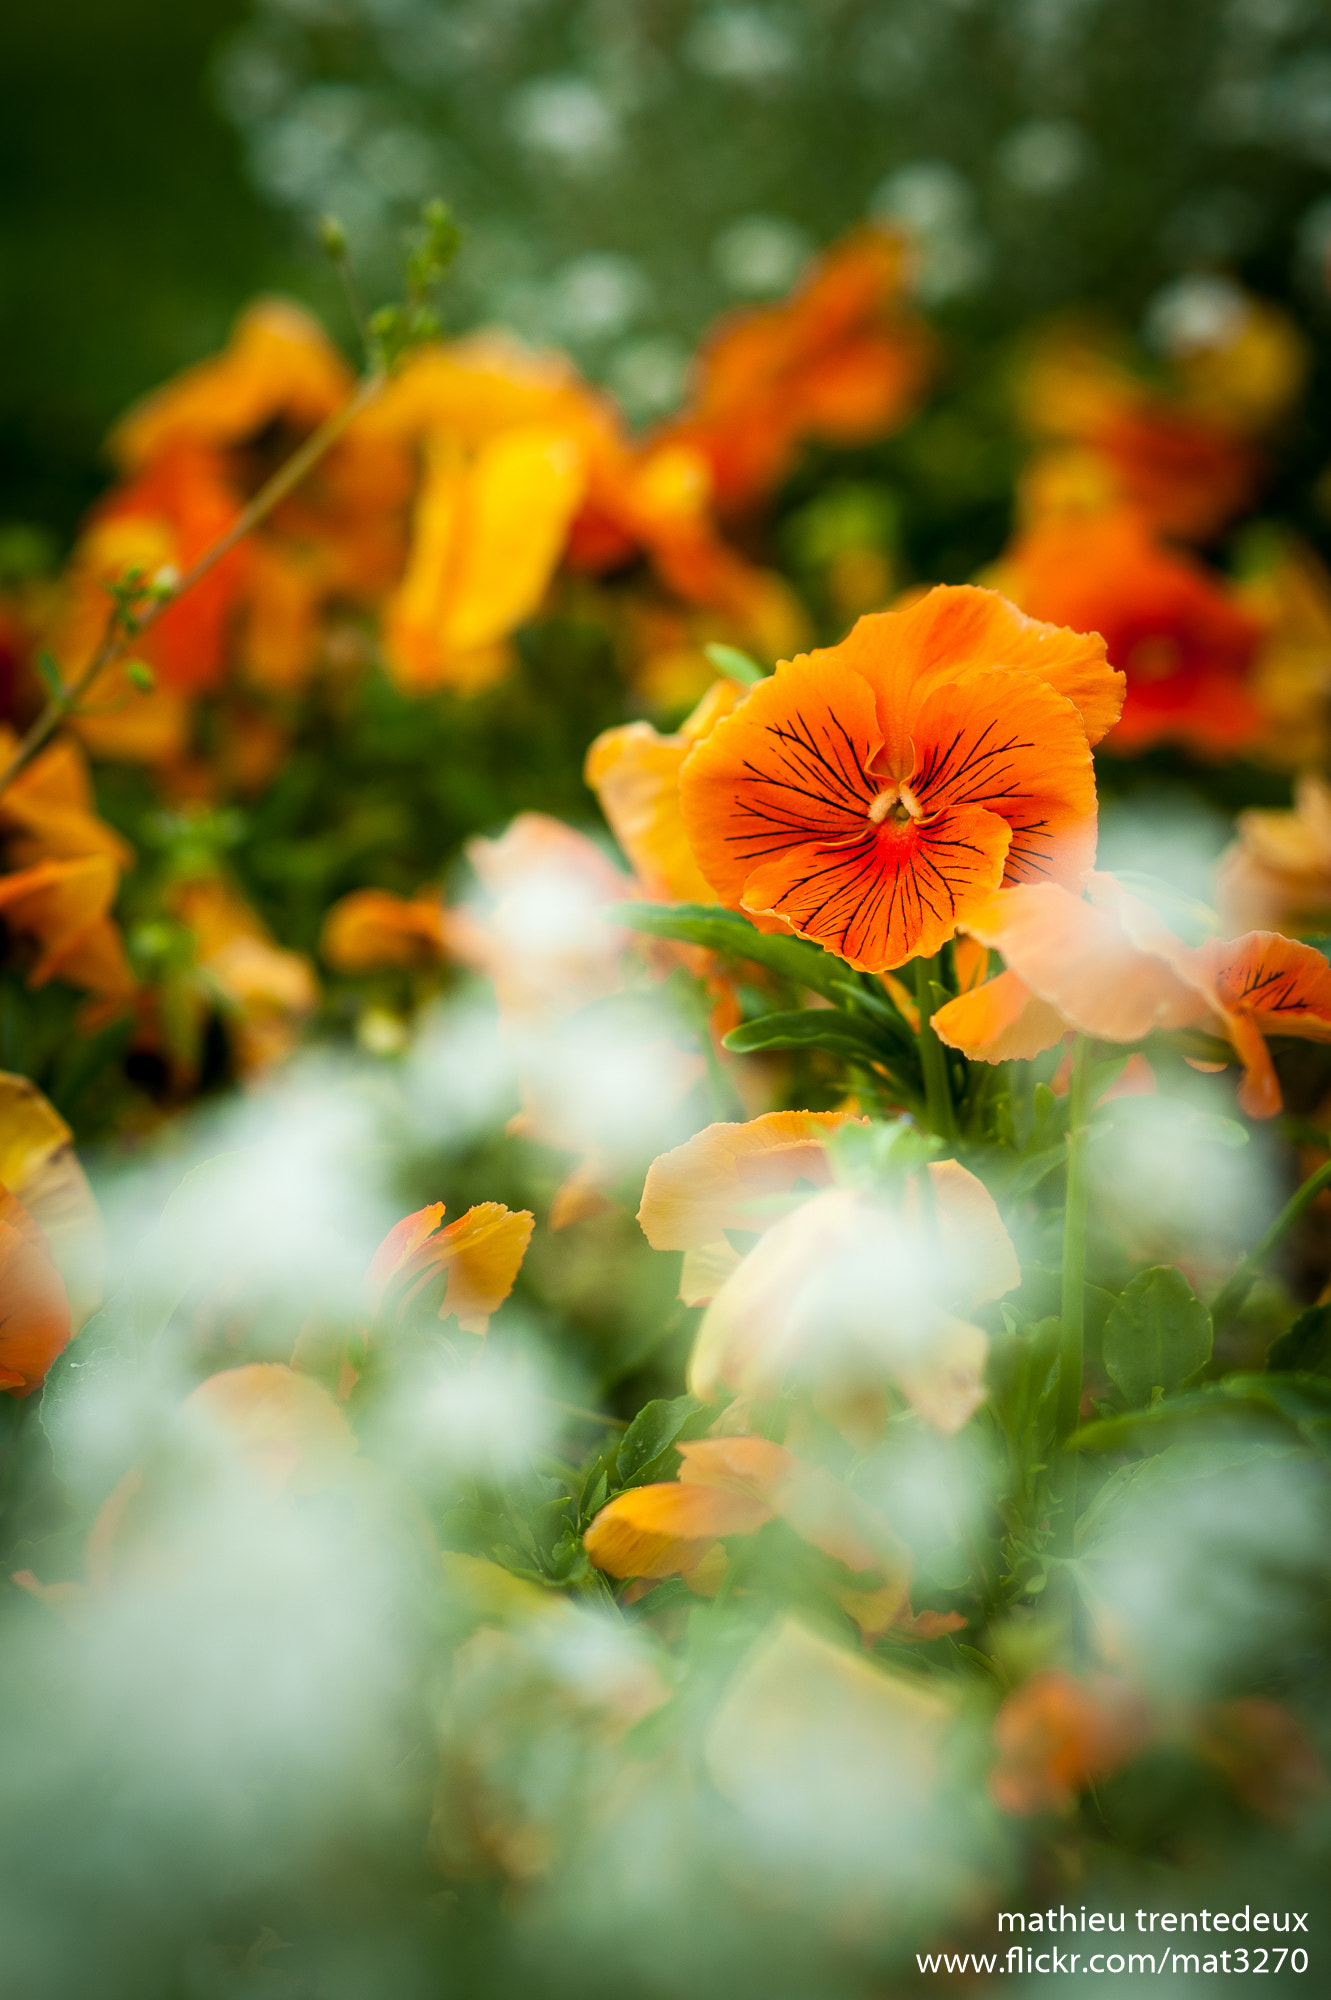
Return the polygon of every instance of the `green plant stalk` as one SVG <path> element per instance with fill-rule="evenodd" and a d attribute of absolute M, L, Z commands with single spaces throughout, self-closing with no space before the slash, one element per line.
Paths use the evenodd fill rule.
<path fill-rule="evenodd" d="M 933 1004 L 931 983 L 941 969 L 936 957 L 931 959 L 918 958 L 914 961 L 916 998 L 919 1011 L 918 1039 L 925 1090 L 927 1119 L 932 1129 L 945 1140 L 955 1143 L 957 1131 L 944 1048 L 932 1027 Z"/>
<path fill-rule="evenodd" d="M 1056 1553 L 1072 1555 L 1076 1513 L 1078 1465 L 1076 1455 L 1061 1449 L 1079 1424 L 1083 1363 L 1085 1300 L 1085 1253 L 1088 1198 L 1089 1101 L 1091 1042 L 1080 1034 L 1074 1040 L 1069 1098 L 1067 1179 L 1061 1286 L 1061 1333 L 1057 1411 L 1057 1436 L 1060 1448 L 1057 1482 L 1061 1504 L 1055 1527 Z"/>
<path fill-rule="evenodd" d="M 1331 1161 L 1307 1179 L 1290 1199 L 1262 1238 L 1242 1260 L 1231 1277 L 1214 1299 L 1211 1309 L 1213 1323 L 1217 1329 L 1241 1308 L 1251 1288 L 1270 1256 L 1320 1192 L 1331 1185 Z"/>

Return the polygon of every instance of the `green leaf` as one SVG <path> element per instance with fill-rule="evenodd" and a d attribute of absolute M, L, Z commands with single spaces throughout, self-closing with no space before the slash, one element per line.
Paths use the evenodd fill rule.
<path fill-rule="evenodd" d="M 709 643 L 703 649 L 708 660 L 723 676 L 744 686 L 751 686 L 768 677 L 766 671 L 746 653 L 735 647 L 721 643 Z"/>
<path fill-rule="evenodd" d="M 706 904 L 655 904 L 635 901 L 608 905 L 604 913 L 608 919 L 624 927 L 705 947 L 727 956 L 760 964 L 781 978 L 833 998 L 836 981 L 845 980 L 847 968 L 843 960 L 816 945 L 788 934 L 760 933 L 742 914 Z"/>
<path fill-rule="evenodd" d="M 1323 1456 L 1331 1456 L 1331 1381 L 1321 1376 L 1235 1374 L 1199 1389 L 1161 1401 L 1146 1408 L 1084 1426 L 1069 1439 L 1069 1449 L 1123 1449 L 1135 1442 L 1139 1434 L 1147 1436 L 1170 1425 L 1245 1415 L 1269 1418 L 1294 1429 Z"/>
<path fill-rule="evenodd" d="M 879 1039 L 865 1026 L 839 1010 L 814 1008 L 770 1013 L 744 1023 L 725 1036 L 723 1045 L 732 1052 L 747 1053 L 786 1048 L 821 1048 L 844 1057 L 882 1063 L 889 1058 Z"/>
<path fill-rule="evenodd" d="M 620 1441 L 617 1456 L 618 1484 L 623 1487 L 631 1484 L 675 1442 L 690 1417 L 703 1407 L 694 1397 L 686 1395 L 672 1399 L 662 1399 L 649 1402 L 639 1411 Z"/>
<path fill-rule="evenodd" d="M 1331 1375 L 1331 1305 L 1315 1305 L 1299 1315 L 1287 1332 L 1273 1343 L 1266 1356 L 1266 1371 Z"/>
<path fill-rule="evenodd" d="M 157 684 L 156 677 L 151 667 L 139 658 L 125 662 L 124 671 L 125 676 L 136 689 L 145 694 L 151 694 L 155 689 Z"/>
<path fill-rule="evenodd" d="M 1213 1338 L 1210 1313 L 1196 1298 L 1183 1274 L 1174 1267 L 1158 1266 L 1139 1273 L 1120 1294 L 1105 1323 L 1102 1345 L 1106 1372 L 1134 1408 L 1149 1404 L 1153 1388 L 1173 1392 L 1211 1357 Z"/>

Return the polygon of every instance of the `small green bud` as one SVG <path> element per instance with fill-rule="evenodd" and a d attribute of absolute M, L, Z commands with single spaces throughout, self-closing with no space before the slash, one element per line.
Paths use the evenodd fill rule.
<path fill-rule="evenodd" d="M 319 242 L 326 255 L 334 262 L 342 262 L 348 255 L 348 241 L 345 227 L 336 215 L 329 213 L 320 218 L 317 228 Z"/>
<path fill-rule="evenodd" d="M 133 687 L 145 694 L 153 693 L 157 684 L 155 674 L 147 663 L 138 659 L 127 661 L 124 669 L 126 677 Z"/>

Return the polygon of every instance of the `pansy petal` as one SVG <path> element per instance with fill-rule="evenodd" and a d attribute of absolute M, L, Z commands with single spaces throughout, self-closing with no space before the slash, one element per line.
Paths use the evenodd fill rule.
<path fill-rule="evenodd" d="M 399 1221 L 388 1233 L 378 1247 L 367 1271 L 366 1282 L 372 1304 L 377 1304 L 387 1284 L 404 1266 L 413 1253 L 439 1228 L 445 1213 L 445 1203 L 437 1202 L 423 1207 Z"/>
<path fill-rule="evenodd" d="M 1054 884 L 1030 884 L 1006 890 L 966 919 L 969 932 L 1003 953 L 1007 966 L 1030 990 L 1056 1008 L 1074 1030 L 1111 1040 L 1135 1041 L 1158 1029 L 1177 1029 L 1206 1017 L 1206 999 L 1163 959 L 1134 945 L 1115 913 L 1098 908 Z"/>
<path fill-rule="evenodd" d="M 992 1195 L 980 1179 L 953 1159 L 932 1162 L 928 1169 L 940 1241 L 948 1261 L 950 1289 L 964 1292 L 973 1306 L 996 1299 L 1021 1284 L 1020 1262 Z"/>
<path fill-rule="evenodd" d="M 660 1577 L 692 1571 L 719 1537 L 750 1533 L 772 1518 L 773 1509 L 760 1497 L 719 1486 L 688 1485 L 673 1481 L 638 1487 L 619 1495 L 599 1512 L 584 1536 L 584 1547 L 592 1564 L 616 1577 Z"/>
<path fill-rule="evenodd" d="M 689 753 L 681 777 L 681 807 L 687 836 L 705 877 L 729 906 L 738 906 L 750 874 L 761 862 L 806 845 L 812 838 L 833 841 L 862 834 L 869 806 L 880 788 L 870 775 L 870 766 L 883 745 L 871 689 L 859 675 L 807 659 L 783 664 Z"/>
<path fill-rule="evenodd" d="M 1007 822 L 983 808 L 963 806 L 937 813 L 926 823 L 885 821 L 880 825 L 867 824 L 854 840 L 795 846 L 752 869 L 740 904 L 747 912 L 775 916 L 801 935 L 813 938 L 860 970 L 879 973 L 917 956 L 932 957 L 951 936 L 964 910 L 985 899 L 1001 880 L 1011 838 Z"/>
<path fill-rule="evenodd" d="M 1030 673 L 1066 698 L 1078 712 L 1087 743 L 1096 744 L 1117 721 L 1124 699 L 1125 677 L 1108 664 L 1104 640 L 1095 632 L 1082 632 L 1029 617 L 996 591 L 970 586 L 939 586 L 902 611 L 877 614 L 873 623 L 896 621 L 900 635 L 894 649 L 917 660 L 919 674 L 951 677 L 964 665 L 998 666 Z"/>
<path fill-rule="evenodd" d="M 1054 1006 L 1038 997 L 1011 971 L 1004 971 L 942 1006 L 932 1017 L 932 1026 L 939 1039 L 972 1059 L 995 1063 L 1016 1059 L 1030 1059 L 1056 1045 L 1069 1031 L 1069 1024 Z"/>
<path fill-rule="evenodd" d="M 1074 885 L 1094 860 L 1096 841 L 1096 793 L 1092 760 L 1080 719 L 1069 701 L 1034 677 L 1023 674 L 974 671 L 957 674 L 933 688 L 917 705 L 912 727 L 915 755 L 908 782 L 929 826 L 931 815 L 977 806 L 1002 817 L 1012 832 L 1003 875 L 1006 884 L 1051 879 Z"/>
<path fill-rule="evenodd" d="M 847 1112 L 779 1111 L 741 1123 L 716 1123 L 654 1160 L 647 1173 L 638 1220 L 654 1249 L 701 1249 L 721 1239 L 726 1229 L 758 1230 L 768 1222 L 759 1206 L 763 1198 L 788 1192 L 801 1180 L 815 1187 L 829 1186 L 832 1178 L 826 1152 L 826 1139 L 854 1118 Z"/>
<path fill-rule="evenodd" d="M 24 1398 L 40 1385 L 48 1369 L 72 1336 L 71 1312 L 63 1284 L 53 1263 L 44 1236 L 20 1202 L 7 1190 L 0 1189 L 0 1388 Z"/>

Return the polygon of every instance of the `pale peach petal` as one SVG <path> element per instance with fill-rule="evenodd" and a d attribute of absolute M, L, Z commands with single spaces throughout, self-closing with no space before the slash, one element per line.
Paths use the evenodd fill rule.
<path fill-rule="evenodd" d="M 850 1122 L 867 1122 L 842 1112 L 784 1111 L 764 1114 L 744 1123 L 716 1123 L 655 1160 L 647 1172 L 638 1220 L 654 1249 L 700 1250 L 722 1240 L 726 1229 L 761 1231 L 774 1217 L 764 1203 L 804 1182 L 813 1188 L 830 1185 L 831 1175 L 825 1140 Z"/>

